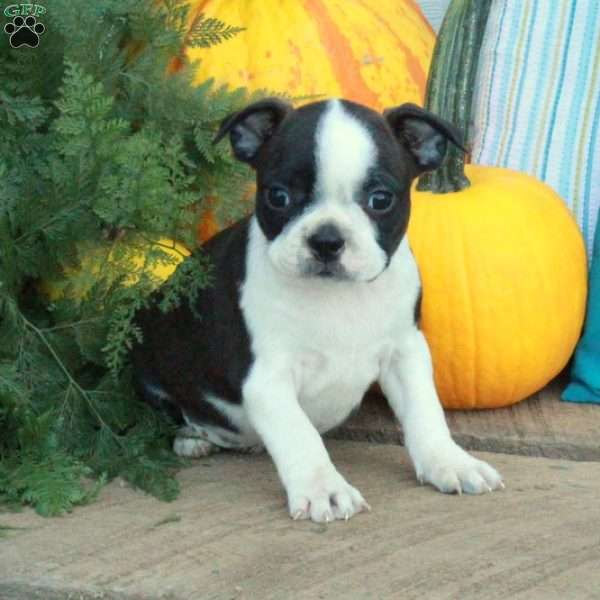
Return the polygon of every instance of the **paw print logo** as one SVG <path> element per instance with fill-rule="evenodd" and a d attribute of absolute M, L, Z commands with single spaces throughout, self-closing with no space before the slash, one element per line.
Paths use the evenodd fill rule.
<path fill-rule="evenodd" d="M 4 30 L 10 37 L 10 43 L 13 48 L 17 48 L 24 45 L 33 48 L 37 47 L 39 43 L 39 36 L 45 32 L 45 28 L 43 24 L 37 21 L 35 17 L 30 15 L 26 18 L 19 16 L 14 17 L 13 20 L 5 25 Z"/>

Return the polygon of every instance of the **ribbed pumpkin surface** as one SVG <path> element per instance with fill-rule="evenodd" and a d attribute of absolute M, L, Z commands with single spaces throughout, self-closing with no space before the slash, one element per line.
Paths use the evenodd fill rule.
<path fill-rule="evenodd" d="M 232 39 L 210 48 L 186 48 L 188 59 L 201 61 L 195 80 L 198 84 L 212 76 L 220 83 L 246 87 L 251 90 L 264 89 L 293 96 L 318 95 L 354 100 L 379 110 L 405 102 L 422 103 L 435 36 L 413 0 L 201 0 L 191 4 L 190 23 L 200 14 L 222 20 L 228 24 L 247 28 Z M 175 58 L 170 69 L 177 70 L 178 62 Z"/>
<path fill-rule="evenodd" d="M 560 198 L 551 188 L 524 174 L 500 168 L 466 166 L 466 173 L 473 185 L 461 192 L 446 194 L 413 191 L 409 237 L 423 280 L 422 326 L 432 352 L 436 383 L 443 405 L 448 408 L 489 408 L 510 405 L 537 391 L 562 370 L 570 358 L 581 331 L 584 315 L 587 287 L 586 259 L 583 241 L 576 223 Z"/>

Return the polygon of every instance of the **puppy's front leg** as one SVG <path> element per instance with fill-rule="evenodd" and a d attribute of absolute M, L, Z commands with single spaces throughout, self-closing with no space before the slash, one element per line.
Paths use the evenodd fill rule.
<path fill-rule="evenodd" d="M 369 507 L 359 491 L 347 483 L 332 464 L 319 433 L 314 427 L 297 401 L 291 369 L 279 368 L 275 365 L 256 362 L 243 389 L 244 404 L 249 421 L 261 438 L 274 462 L 287 495 L 290 516 L 295 519 L 311 519 L 317 522 L 327 522 L 336 519 L 347 519 Z"/>
<path fill-rule="evenodd" d="M 418 479 L 432 484 L 444 493 L 463 492 L 477 494 L 504 487 L 499 473 L 486 463 L 473 457 L 457 445 L 452 439 L 435 389 L 430 352 L 422 332 L 416 328 L 407 338 L 400 349 L 396 350 L 382 370 L 380 384 L 394 412 L 403 426 L 406 447 L 413 462 Z"/>

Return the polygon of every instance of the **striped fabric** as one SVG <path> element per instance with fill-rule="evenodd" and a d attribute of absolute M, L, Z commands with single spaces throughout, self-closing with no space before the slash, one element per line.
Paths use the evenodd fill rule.
<path fill-rule="evenodd" d="M 481 55 L 473 114 L 473 163 L 502 166 L 529 173 L 551 185 L 567 203 L 581 227 L 590 256 L 600 203 L 600 0 L 495 0 L 492 5 Z"/>
<path fill-rule="evenodd" d="M 425 17 L 426 17 L 432 28 L 436 33 L 438 32 L 450 1 L 451 0 L 418 0 L 418 3 Z"/>

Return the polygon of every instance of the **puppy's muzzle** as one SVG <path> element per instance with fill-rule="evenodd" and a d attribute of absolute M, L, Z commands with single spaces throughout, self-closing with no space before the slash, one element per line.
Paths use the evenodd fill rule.
<path fill-rule="evenodd" d="M 323 263 L 330 263 L 338 260 L 344 249 L 345 245 L 345 241 L 340 231 L 333 224 L 326 224 L 321 226 L 312 234 L 307 238 L 307 243 L 314 258 Z"/>

